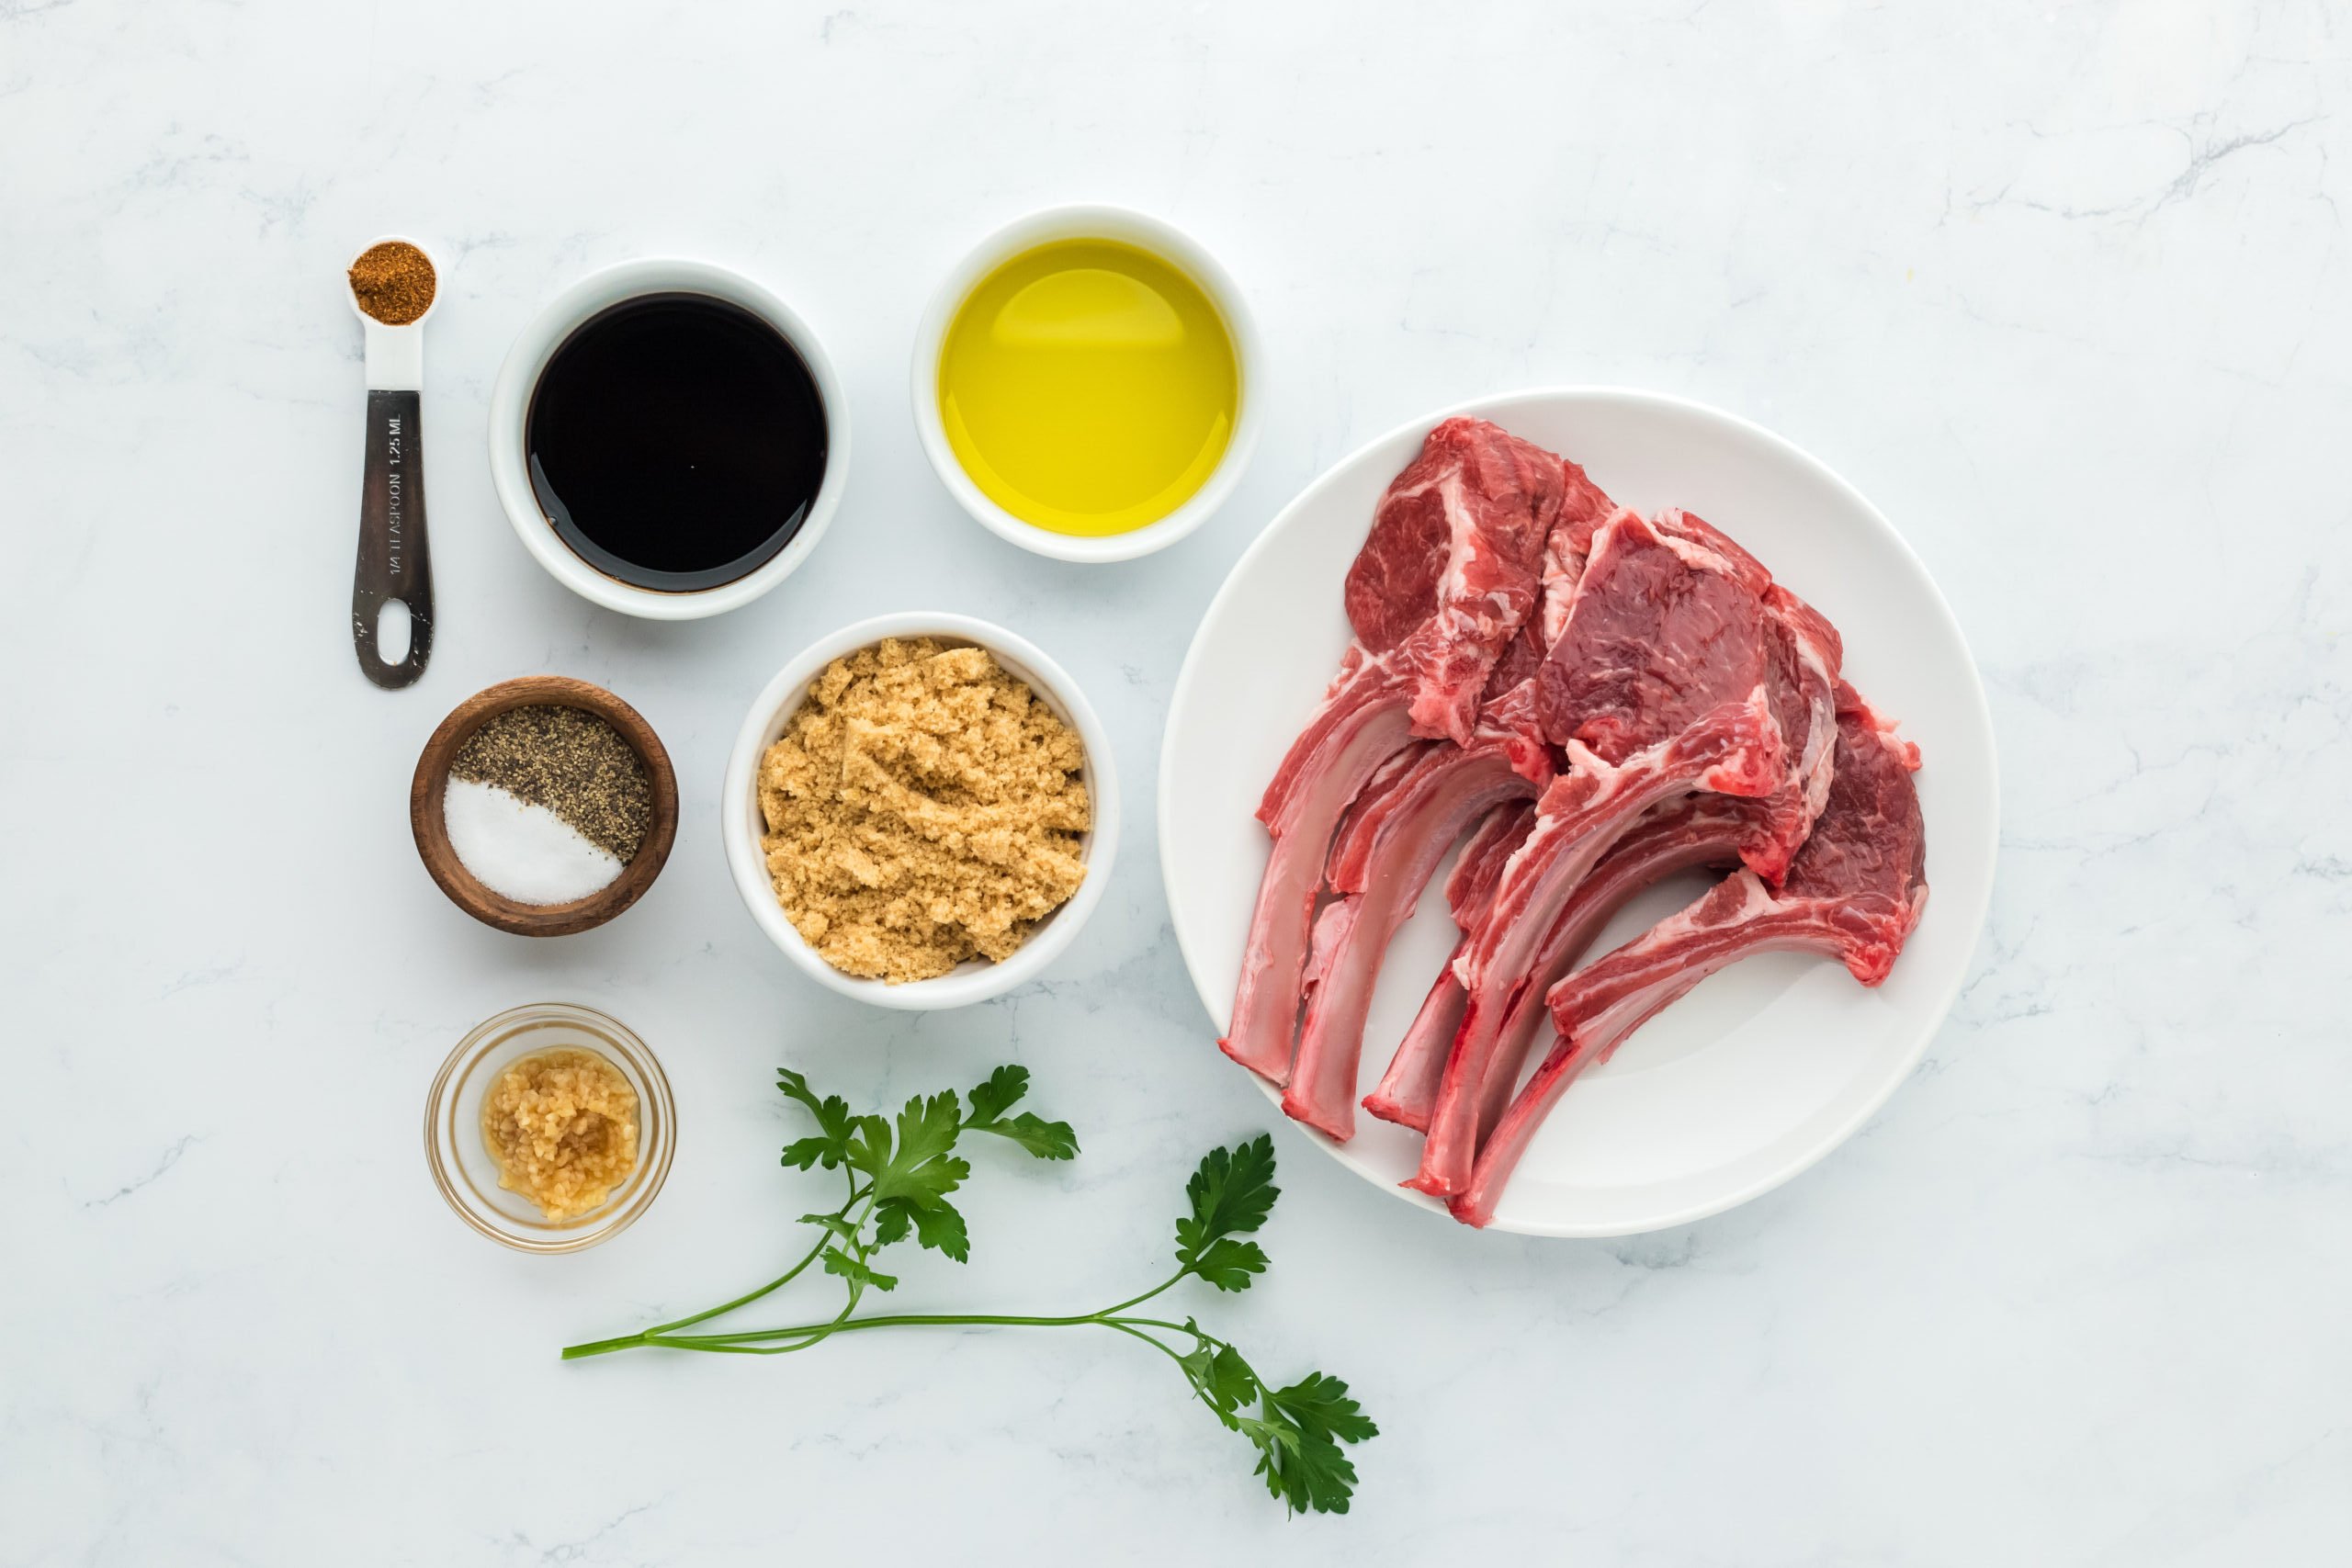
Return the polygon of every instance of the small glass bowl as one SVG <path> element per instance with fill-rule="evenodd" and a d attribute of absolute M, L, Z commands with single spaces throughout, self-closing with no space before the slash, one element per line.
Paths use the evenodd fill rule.
<path fill-rule="evenodd" d="M 654 1055 L 633 1032 L 605 1014 L 567 1003 L 539 1003 L 514 1008 L 482 1021 L 465 1036 L 445 1062 L 429 1090 L 424 1130 L 427 1158 L 435 1184 L 460 1218 L 482 1235 L 520 1251 L 552 1254 L 582 1250 L 623 1231 L 651 1204 L 666 1179 L 674 1146 L 675 1111 L 667 1079 Z M 596 1210 L 550 1222 L 530 1200 L 500 1186 L 500 1171 L 480 1132 L 484 1095 L 502 1069 L 519 1056 L 565 1047 L 590 1049 L 611 1061 L 639 1096 L 639 1160 L 629 1177 Z"/>

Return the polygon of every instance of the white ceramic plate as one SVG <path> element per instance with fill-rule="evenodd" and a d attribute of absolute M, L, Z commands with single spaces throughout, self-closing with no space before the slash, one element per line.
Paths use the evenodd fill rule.
<path fill-rule="evenodd" d="M 1631 1234 L 1691 1222 L 1763 1193 L 1820 1159 L 1870 1117 L 1908 1074 L 1956 998 L 1987 907 L 1997 838 L 1997 785 L 1991 720 L 1982 686 L 1954 617 L 1917 557 L 1877 510 L 1824 465 L 1763 429 L 1704 406 L 1650 393 L 1591 387 L 1517 393 L 1446 410 L 1375 439 L 1317 479 L 1272 523 L 1236 566 L 1202 623 L 1177 683 L 1163 749 L 1159 796 L 1160 853 L 1177 937 L 1202 1001 L 1223 1030 L 1269 840 L 1252 814 L 1266 782 L 1319 697 L 1349 640 L 1340 588 L 1382 491 L 1440 418 L 1473 413 L 1580 462 L 1618 502 L 1643 509 L 1682 504 L 1724 529 L 1841 629 L 1849 679 L 1923 749 L 1919 789 L 1928 838 L 1928 906 L 1893 976 L 1875 991 L 1858 987 L 1839 964 L 1784 953 L 1750 959 L 1711 977 L 1574 1085 L 1541 1131 L 1500 1201 L 1495 1229 L 1586 1237 Z M 1389 953 L 1367 1032 L 1360 1094 L 1372 1087 L 1453 942 L 1440 875 Z M 1417 1168 L 1419 1135 L 1363 1115 L 1345 1145 L 1291 1122 L 1284 1124 L 1371 1181 L 1422 1208 L 1439 1205 L 1397 1185 Z M 1704 888 L 1701 876 L 1658 888 L 1621 915 L 1595 952 L 1636 933 Z"/>

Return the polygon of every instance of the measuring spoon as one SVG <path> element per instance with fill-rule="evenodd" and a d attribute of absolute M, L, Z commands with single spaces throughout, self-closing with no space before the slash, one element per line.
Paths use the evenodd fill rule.
<path fill-rule="evenodd" d="M 424 501 L 421 423 L 424 327 L 441 300 L 443 269 L 424 244 L 407 236 L 382 236 L 363 246 L 357 255 L 387 242 L 414 245 L 433 264 L 435 293 L 424 314 L 407 324 L 389 325 L 368 316 L 349 287 L 345 289 L 365 333 L 367 428 L 359 536 L 352 602 L 352 627 L 356 659 L 365 676 L 382 689 L 402 689 L 421 677 L 429 656 L 434 629 L 434 609 Z M 410 619 L 407 655 L 397 663 L 386 661 L 376 643 L 385 603 L 404 604 Z"/>

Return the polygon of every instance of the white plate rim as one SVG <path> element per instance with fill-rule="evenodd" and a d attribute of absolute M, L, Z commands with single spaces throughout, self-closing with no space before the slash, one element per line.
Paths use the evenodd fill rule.
<path fill-rule="evenodd" d="M 1986 804 L 1984 837 L 1975 850 L 1985 868 L 1981 888 L 1964 915 L 1969 952 L 1980 942 L 1997 871 L 1999 828 L 1999 770 L 1990 704 L 1975 658 L 1957 617 L 1921 558 L 1886 516 L 1844 477 L 1803 447 L 1751 420 L 1697 400 L 1641 389 L 1586 382 L 1529 389 L 1466 400 L 1396 424 L 1355 447 L 1311 479 L 1240 554 L 1204 611 L 1171 691 L 1157 781 L 1155 817 L 1163 886 L 1170 889 L 1170 923 L 1188 976 L 1213 1022 L 1226 1004 L 1209 995 L 1172 891 L 1170 801 L 1174 728 L 1204 662 L 1204 633 L 1251 566 L 1299 513 L 1375 449 L 1454 416 L 1483 417 L 1510 428 L 1508 414 L 1535 403 L 1585 401 L 1645 405 L 1713 422 L 1777 451 L 1838 491 L 1894 547 L 1923 585 L 1947 632 L 1965 655 L 1967 697 L 1985 744 Z M 1843 1120 L 1777 1168 L 1720 1194 L 1625 1223 L 1602 1225 L 1495 1220 L 1486 1229 L 1517 1235 L 1589 1239 L 1645 1234 L 1696 1222 L 1737 1207 L 1778 1188 L 1819 1163 L 1871 1119 L 1910 1077 L 1955 1004 L 1967 978 L 1966 965 L 1958 970 L 1903 1054 L 1898 1066 Z M 1440 1201 L 1396 1183 L 1341 1144 L 1284 1115 L 1278 1120 L 1366 1181 L 1415 1208 L 1447 1215 Z M 1281 1089 L 1235 1064 L 1279 1111 Z"/>

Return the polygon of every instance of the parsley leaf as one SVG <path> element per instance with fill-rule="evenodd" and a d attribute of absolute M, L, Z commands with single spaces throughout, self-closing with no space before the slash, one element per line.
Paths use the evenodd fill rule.
<path fill-rule="evenodd" d="M 1025 1067 L 1010 1064 L 998 1066 L 987 1081 L 972 1089 L 967 1097 L 971 1110 L 969 1124 L 978 1128 L 1001 1119 L 1003 1113 L 1026 1095 L 1030 1076 Z"/>
<path fill-rule="evenodd" d="M 1270 1494 L 1283 1502 L 1290 1512 L 1347 1513 L 1356 1475 L 1343 1450 L 1327 1437 L 1303 1430 L 1276 1412 L 1261 1420 L 1243 1418 L 1240 1426 L 1261 1450 L 1256 1473 L 1265 1477 Z"/>
<path fill-rule="evenodd" d="M 1191 1272 L 1218 1290 L 1236 1292 L 1249 1289 L 1253 1276 L 1265 1272 L 1269 1261 L 1258 1243 L 1224 1236 L 1211 1243 L 1186 1265 Z"/>
<path fill-rule="evenodd" d="M 854 1120 L 844 1143 L 844 1161 L 853 1169 L 871 1178 L 887 1167 L 891 1157 L 893 1143 L 889 1123 L 878 1115 L 863 1115 Z"/>
<path fill-rule="evenodd" d="M 817 1097 L 803 1075 L 790 1068 L 779 1069 L 778 1089 L 788 1098 L 805 1106 L 817 1120 L 820 1130 L 818 1135 L 798 1140 L 784 1147 L 782 1164 L 805 1170 L 820 1163 L 827 1169 L 837 1168 L 847 1158 L 847 1144 L 854 1122 L 846 1102 L 837 1096 Z"/>
<path fill-rule="evenodd" d="M 837 1168 L 842 1156 L 839 1145 L 823 1137 L 808 1137 L 787 1144 L 783 1150 L 781 1163 L 790 1168 L 806 1170 L 821 1162 L 827 1169 Z"/>
<path fill-rule="evenodd" d="M 1049 1122 L 1027 1111 L 1007 1119 L 1004 1113 L 1026 1094 L 1029 1075 L 1025 1068 L 1009 1064 L 997 1068 L 987 1082 L 973 1089 L 968 1095 L 971 1111 L 965 1123 L 966 1130 L 988 1133 L 1012 1141 L 1036 1158 L 1061 1160 L 1073 1158 L 1079 1150 L 1075 1132 L 1067 1122 Z"/>
<path fill-rule="evenodd" d="M 835 1247 L 829 1246 L 823 1256 L 824 1271 L 850 1280 L 862 1282 L 882 1292 L 893 1291 L 898 1281 L 895 1276 L 880 1273 Z"/>
<path fill-rule="evenodd" d="M 1194 1349 L 1179 1359 L 1184 1372 L 1201 1398 L 1228 1428 L 1238 1428 L 1238 1411 L 1259 1395 L 1261 1387 L 1252 1369 L 1232 1346 L 1218 1344 L 1202 1332 L 1193 1319 L 1187 1318 L 1185 1327 L 1194 1339 Z"/>
<path fill-rule="evenodd" d="M 962 1216 L 945 1199 L 969 1174 L 968 1164 L 952 1153 L 963 1124 L 957 1096 L 950 1091 L 910 1100 L 898 1116 L 895 1131 L 878 1116 L 859 1117 L 844 1155 L 852 1168 L 867 1177 L 876 1219 L 876 1249 L 892 1244 L 912 1232 L 922 1245 L 962 1263 L 969 1258 L 968 1235 Z"/>
<path fill-rule="evenodd" d="M 1204 1157 L 1186 1187 L 1192 1213 L 1177 1221 L 1178 1261 L 1183 1270 L 1195 1273 L 1227 1292 L 1247 1289 L 1250 1276 L 1266 1269 L 1266 1256 L 1253 1242 L 1219 1246 L 1227 1237 L 1256 1231 L 1264 1224 L 1280 1191 L 1272 1184 L 1275 1164 L 1270 1134 L 1264 1134 L 1229 1150 L 1219 1148 Z"/>
<path fill-rule="evenodd" d="M 1066 1122 L 1047 1122 L 1034 1113 L 1024 1111 L 1008 1120 L 974 1125 L 971 1129 L 1009 1139 L 1037 1158 L 1051 1160 L 1071 1160 L 1079 1151 L 1075 1132 Z"/>
<path fill-rule="evenodd" d="M 944 1203 L 934 1207 L 902 1210 L 910 1212 L 915 1234 L 921 1246 L 935 1250 L 960 1263 L 969 1260 L 969 1244 L 965 1220 L 957 1209 Z M 900 1208 L 899 1201 L 894 1201 L 891 1208 Z"/>
<path fill-rule="evenodd" d="M 919 1096 L 909 1100 L 898 1116 L 895 1150 L 889 1128 L 876 1116 L 860 1118 L 858 1134 L 847 1147 L 850 1165 L 870 1179 L 873 1195 L 879 1204 L 898 1199 L 917 1208 L 937 1207 L 969 1174 L 968 1163 L 952 1155 L 961 1126 L 960 1106 L 954 1091 L 944 1091 L 926 1100 Z"/>
<path fill-rule="evenodd" d="M 1350 1396 L 1348 1386 L 1342 1380 L 1312 1371 L 1304 1379 L 1268 1396 L 1302 1427 L 1322 1431 L 1352 1444 L 1378 1436 L 1378 1427 L 1363 1415 L 1358 1402 Z"/>
<path fill-rule="evenodd" d="M 941 1251 L 956 1262 L 969 1261 L 968 1234 L 961 1213 L 943 1201 L 925 1207 L 905 1198 L 893 1198 L 876 1204 L 873 1251 L 901 1241 L 911 1231 L 922 1247 Z"/>
<path fill-rule="evenodd" d="M 1292 1512 L 1347 1513 L 1357 1475 L 1340 1443 L 1357 1443 L 1377 1435 L 1377 1427 L 1364 1416 L 1341 1381 L 1311 1371 L 1306 1378 L 1283 1390 L 1263 1389 L 1258 1418 L 1241 1417 L 1238 1424 L 1261 1450 L 1256 1473 L 1265 1477 L 1271 1494 L 1283 1501 Z"/>

